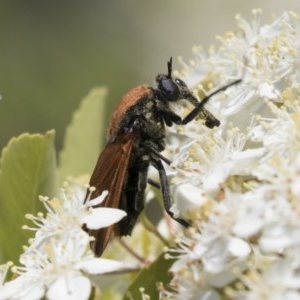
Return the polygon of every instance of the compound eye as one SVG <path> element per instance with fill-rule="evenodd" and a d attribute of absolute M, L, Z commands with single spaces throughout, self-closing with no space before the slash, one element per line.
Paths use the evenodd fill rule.
<path fill-rule="evenodd" d="M 177 85 L 170 79 L 162 79 L 160 88 L 166 99 L 170 101 L 174 101 L 178 100 L 180 93 L 180 91 Z"/>

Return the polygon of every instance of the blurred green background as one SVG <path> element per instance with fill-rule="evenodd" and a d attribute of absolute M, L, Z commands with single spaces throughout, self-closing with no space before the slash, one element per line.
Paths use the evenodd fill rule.
<path fill-rule="evenodd" d="M 59 149 L 61 147 L 65 128 L 70 120 L 72 112 L 78 107 L 80 101 L 94 86 L 105 85 L 109 88 L 108 116 L 118 100 L 130 88 L 145 82 L 152 84 L 157 73 L 166 71 L 166 62 L 171 55 L 175 58 L 180 55 L 187 59 L 192 58 L 191 50 L 192 46 L 201 44 L 206 47 L 215 42 L 215 35 L 237 27 L 234 17 L 238 12 L 251 21 L 251 9 L 261 7 L 263 11 L 263 19 L 269 22 L 273 13 L 277 15 L 286 10 L 293 10 L 299 14 L 300 0 L 287 1 L 211 0 L 201 1 L 161 0 L 142 1 L 136 0 L 118 1 L 114 0 L 106 1 L 88 1 L 78 0 L 66 1 L 0 0 L 0 93 L 2 97 L 0 104 L 0 149 L 4 146 L 10 138 L 24 132 L 42 132 L 54 128 L 57 134 L 56 143 Z"/>

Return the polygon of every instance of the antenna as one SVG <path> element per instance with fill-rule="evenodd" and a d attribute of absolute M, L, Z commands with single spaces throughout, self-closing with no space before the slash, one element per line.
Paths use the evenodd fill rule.
<path fill-rule="evenodd" d="M 170 59 L 167 64 L 168 70 L 168 75 L 167 75 L 170 79 L 172 76 L 172 57 L 170 57 Z"/>

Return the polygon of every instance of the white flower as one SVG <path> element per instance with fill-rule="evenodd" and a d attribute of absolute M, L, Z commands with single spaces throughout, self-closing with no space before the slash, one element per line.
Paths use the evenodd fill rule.
<path fill-rule="evenodd" d="M 291 89 L 284 91 L 285 97 L 288 97 L 283 105 L 279 108 L 271 104 L 270 106 L 273 116 L 269 116 L 268 118 L 258 117 L 258 125 L 253 127 L 251 134 L 255 137 L 256 141 L 260 141 L 268 149 L 268 153 L 267 157 L 273 157 L 277 155 L 282 155 L 288 162 L 300 152 L 300 104 L 299 102 L 300 90 L 298 86 Z"/>
<path fill-rule="evenodd" d="M 99 229 L 116 223 L 126 215 L 125 211 L 109 208 L 93 208 L 89 206 L 100 204 L 105 198 L 108 192 L 104 192 L 97 198 L 83 204 L 84 195 L 81 188 L 72 186 L 62 192 L 62 198 L 49 199 L 45 197 L 41 197 L 47 211 L 46 216 L 40 213 L 37 217 L 27 216 L 37 226 L 29 229 L 36 231 L 35 236 L 20 258 L 21 266 L 12 268 L 18 277 L 4 284 L 0 290 L 0 299 L 41 299 L 45 297 L 49 299 L 88 299 L 91 293 L 92 283 L 88 275 L 102 274 L 116 271 L 132 269 L 137 266 L 121 262 L 99 258 L 95 258 L 90 248 L 91 239 L 87 233 L 82 230 L 82 225 L 86 224 L 88 228 Z"/>
<path fill-rule="evenodd" d="M 39 247 L 46 241 L 57 235 L 62 235 L 67 232 L 76 228 L 80 231 L 84 223 L 90 229 L 98 229 L 112 225 L 122 219 L 126 214 L 126 212 L 118 209 L 110 208 L 101 208 L 103 207 L 94 208 L 90 207 L 93 205 L 99 204 L 104 200 L 108 193 L 106 190 L 98 197 L 83 204 L 83 199 L 85 198 L 84 189 L 78 186 L 73 185 L 62 190 L 62 197 L 58 198 L 48 199 L 48 197 L 39 197 L 46 209 L 46 216 L 40 212 L 37 216 L 29 215 L 25 216 L 34 222 L 37 227 L 30 227 L 24 226 L 25 229 L 30 229 L 36 231 L 34 242 L 32 244 L 34 248 Z"/>
<path fill-rule="evenodd" d="M 242 222 L 237 215 L 244 200 L 235 195 L 229 195 L 225 200 L 218 204 L 216 204 L 204 214 L 206 218 L 195 221 L 194 227 L 199 226 L 197 230 L 190 230 L 186 236 L 178 238 L 178 248 L 169 250 L 176 260 L 170 270 L 174 275 L 172 282 L 172 286 L 182 291 L 187 290 L 193 291 L 194 295 L 185 299 L 193 299 L 207 293 L 217 295 L 218 293 L 216 289 L 221 288 L 236 280 L 238 274 L 246 268 L 248 258 L 251 252 L 250 245 L 242 238 L 234 234 L 233 229 L 237 226 L 237 222 Z"/>
<path fill-rule="evenodd" d="M 15 273 L 19 275 L 17 278 L 4 284 L 0 292 L 0 299 L 41 299 L 46 295 L 47 299 L 76 299 L 80 300 L 89 298 L 92 285 L 88 275 L 100 274 L 132 268 L 134 266 L 128 264 L 111 260 L 99 258 L 95 258 L 88 246 L 90 240 L 86 232 L 74 230 L 68 232 L 68 235 L 64 235 L 64 239 L 54 238 L 48 242 L 43 244 L 43 249 L 35 249 L 28 250 L 21 256 L 20 261 L 24 266 L 14 268 Z"/>
<path fill-rule="evenodd" d="M 227 131 L 225 139 L 217 132 L 198 136 L 197 140 L 188 143 L 181 147 L 176 146 L 178 150 L 170 150 L 173 146 L 167 147 L 167 151 L 176 153 L 172 158 L 173 163 L 171 167 L 166 167 L 170 178 L 172 178 L 171 183 L 173 183 L 172 192 L 174 203 L 172 210 L 177 216 L 180 212 L 184 216 L 188 210 L 192 210 L 195 205 L 202 206 L 206 201 L 207 194 L 214 197 L 220 190 L 228 179 L 233 176 L 252 176 L 253 165 L 256 165 L 266 150 L 262 147 L 251 149 L 246 149 L 245 145 L 248 140 L 247 136 L 241 133 L 235 128 Z M 182 139 L 182 133 L 186 131 L 184 129 L 177 139 Z M 177 170 L 172 169 L 173 166 L 178 166 Z M 177 135 L 173 133 L 173 140 Z"/>

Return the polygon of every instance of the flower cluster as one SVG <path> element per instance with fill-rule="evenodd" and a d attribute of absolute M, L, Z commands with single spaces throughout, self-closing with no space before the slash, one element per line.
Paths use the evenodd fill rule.
<path fill-rule="evenodd" d="M 83 223 L 90 229 L 97 229 L 111 225 L 117 222 L 127 214 L 123 211 L 110 208 L 91 208 L 92 205 L 99 204 L 106 198 L 107 190 L 94 200 L 88 201 L 88 205 L 83 205 L 84 193 L 83 188 L 73 185 L 64 189 L 60 198 L 49 199 L 45 197 L 39 197 L 46 209 L 46 215 L 40 213 L 36 216 L 30 215 L 25 216 L 36 225 L 31 228 L 27 227 L 23 228 L 35 231 L 35 236 L 20 257 L 21 266 L 15 266 L 11 269 L 18 277 L 3 284 L 0 290 L 0 299 L 41 299 L 45 297 L 49 299 L 88 299 L 92 289 L 92 283 L 89 275 L 109 273 L 118 270 L 132 268 L 132 266 L 125 263 L 101 258 L 95 258 L 89 247 L 91 239 L 87 233 L 82 230 Z M 8 270 L 2 268 L 3 278 Z"/>
<path fill-rule="evenodd" d="M 207 90 L 241 77 L 241 83 L 216 96 L 207 104 L 207 109 L 221 119 L 221 126 L 213 131 L 200 125 L 201 119 L 184 127 L 171 128 L 167 155 L 172 157 L 174 162 L 168 171 L 175 203 L 173 209 L 176 214 L 182 213 L 194 223 L 184 236 L 177 238 L 177 246 L 169 249 L 168 255 L 176 260 L 171 268 L 173 278 L 170 285 L 161 294 L 161 299 L 300 299 L 300 112 L 300 22 L 297 14 L 285 12 L 270 24 L 261 25 L 261 10 L 254 10 L 254 20 L 250 24 L 237 15 L 239 30 L 218 38 L 222 45 L 205 53 L 203 48 L 194 48 L 195 58 L 190 64 L 183 63 L 184 67 L 179 73 L 200 95 L 208 94 Z M 185 113 L 186 108 L 181 108 L 181 113 Z"/>

